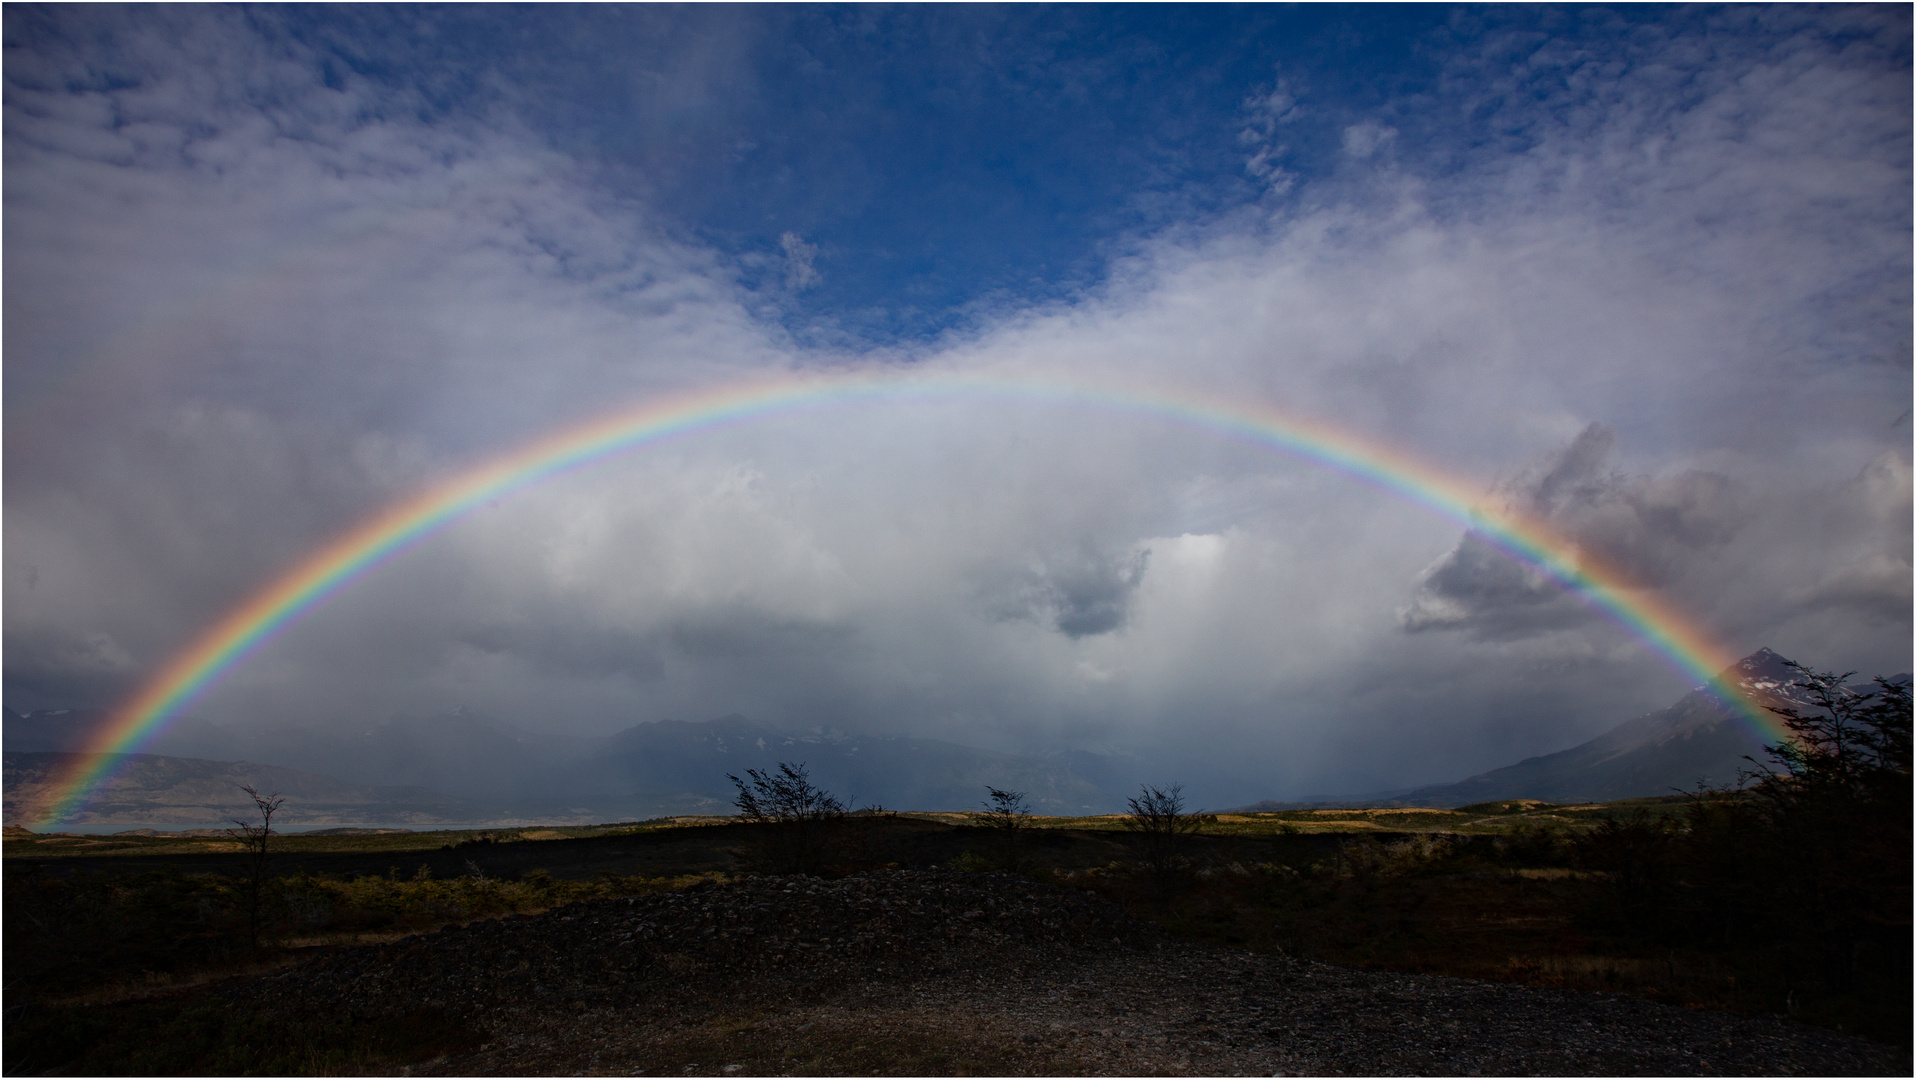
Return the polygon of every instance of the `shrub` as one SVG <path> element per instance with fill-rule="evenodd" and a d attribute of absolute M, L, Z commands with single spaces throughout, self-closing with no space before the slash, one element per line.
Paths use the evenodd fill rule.
<path fill-rule="evenodd" d="M 818 874 L 828 865 L 828 846 L 837 825 L 847 816 L 846 806 L 834 795 L 812 784 L 804 763 L 780 762 L 775 771 L 746 770 L 749 780 L 727 774 L 739 791 L 734 803 L 744 817 L 765 827 L 756 844 L 753 862 L 772 873 Z"/>
<path fill-rule="evenodd" d="M 1200 814 L 1186 812 L 1180 784 L 1174 783 L 1163 789 L 1143 785 L 1139 796 L 1126 799 L 1130 814 L 1125 821 L 1126 828 L 1141 838 L 1145 861 L 1162 903 L 1175 881 L 1188 865 L 1186 851 L 1189 839 L 1202 828 L 1205 819 Z"/>
<path fill-rule="evenodd" d="M 1010 873 L 1026 873 L 1030 868 L 1023 847 L 1023 834 L 1027 827 L 1030 813 L 1025 793 L 987 786 L 988 797 L 984 802 L 983 818 L 987 826 L 993 830 L 996 861 L 1000 869 Z"/>

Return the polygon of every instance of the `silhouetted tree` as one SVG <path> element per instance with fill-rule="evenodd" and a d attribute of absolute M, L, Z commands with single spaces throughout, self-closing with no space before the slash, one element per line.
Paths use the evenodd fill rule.
<path fill-rule="evenodd" d="M 832 829 L 848 812 L 839 798 L 811 783 L 805 764 L 780 762 L 775 770 L 747 769 L 746 779 L 727 774 L 739 791 L 734 804 L 748 820 L 770 827 L 761 860 L 776 873 L 817 873 L 825 864 L 826 851 Z"/>
<path fill-rule="evenodd" d="M 1659 845 L 1671 851 L 1674 878 L 1667 906 L 1647 896 L 1645 933 L 1660 932 L 1672 942 L 1711 942 L 1734 951 L 1753 980 L 1771 988 L 1773 1006 L 1787 1002 L 1811 1016 L 1846 1015 L 1877 1031 L 1907 1030 L 1911 984 L 1911 708 L 1909 686 L 1879 678 L 1871 690 L 1849 686 L 1849 674 L 1792 665 L 1805 706 L 1774 707 L 1791 737 L 1765 749 L 1769 760 L 1745 772 L 1735 790 L 1697 792 L 1682 828 L 1663 837 L 1589 836 L 1580 845 L 1586 854 L 1605 841 L 1642 840 L 1610 856 L 1649 857 Z M 1611 878 L 1621 894 L 1623 878 Z"/>
<path fill-rule="evenodd" d="M 1030 813 L 1025 793 L 1000 789 L 987 785 L 988 798 L 983 803 L 983 815 L 986 823 L 995 833 L 998 861 L 1000 867 L 1008 872 L 1022 873 L 1026 868 L 1022 842 Z"/>
<path fill-rule="evenodd" d="M 271 817 L 285 801 L 278 793 L 263 797 L 252 785 L 240 785 L 240 789 L 250 797 L 260 818 L 258 826 L 245 819 L 232 819 L 237 829 L 227 831 L 234 834 L 245 844 L 250 856 L 250 878 L 248 891 L 249 933 L 250 947 L 258 949 L 262 912 L 262 896 L 265 881 L 271 831 Z"/>
<path fill-rule="evenodd" d="M 1162 900 L 1168 893 L 1169 887 L 1186 862 L 1185 852 L 1190 837 L 1199 831 L 1203 823 L 1201 814 L 1187 812 L 1180 784 L 1174 782 L 1165 789 L 1142 784 L 1140 795 L 1126 799 L 1129 812 L 1125 827 L 1141 837 L 1146 863 Z"/>
<path fill-rule="evenodd" d="M 1793 707 L 1771 707 L 1792 734 L 1793 739 L 1765 749 L 1768 755 L 1782 770 L 1759 765 L 1759 778 L 1772 797 L 1870 801 L 1890 797 L 1908 789 L 1911 769 L 1911 688 L 1878 676 L 1874 692 L 1859 692 L 1846 685 L 1853 672 L 1820 671 L 1786 661 L 1800 676 L 1793 686 L 1804 691 L 1815 711 L 1807 715 Z"/>
<path fill-rule="evenodd" d="M 1815 942 L 1826 983 L 1845 990 L 1856 980 L 1859 968 L 1877 965 L 1891 948 L 1898 951 L 1905 984 L 1909 962 L 1911 850 L 1911 700 L 1909 687 L 1878 677 L 1873 692 L 1849 688 L 1849 675 L 1791 664 L 1800 676 L 1794 684 L 1809 699 L 1811 711 L 1774 707 L 1793 737 L 1766 750 L 1775 765 L 1759 767 L 1751 790 L 1770 850 L 1784 857 L 1771 876 L 1777 902 L 1771 931 Z"/>

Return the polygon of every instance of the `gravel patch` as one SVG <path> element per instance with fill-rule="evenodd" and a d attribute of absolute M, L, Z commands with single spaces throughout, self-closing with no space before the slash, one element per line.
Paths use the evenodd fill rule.
<path fill-rule="evenodd" d="M 584 902 L 533 916 L 479 922 L 385 945 L 330 949 L 306 965 L 232 987 L 228 994 L 295 1007 L 346 1007 L 364 1017 L 438 1008 L 487 1034 L 479 1049 L 413 1070 L 450 1075 L 598 1074 L 695 1075 L 871 1074 L 1126 1075 L 1911 1075 L 1910 1051 L 1766 1016 L 1682 1010 L 1631 997 L 1362 970 L 1214 948 L 1168 938 L 1097 896 L 1005 876 L 935 871 L 889 871 L 839 880 L 754 878 L 638 898 Z"/>

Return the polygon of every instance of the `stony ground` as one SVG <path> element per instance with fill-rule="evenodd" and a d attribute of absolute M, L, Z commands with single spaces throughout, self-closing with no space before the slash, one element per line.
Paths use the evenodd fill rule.
<path fill-rule="evenodd" d="M 232 994 L 381 1015 L 437 1008 L 482 1034 L 475 1048 L 415 1069 L 428 1074 L 784 1075 L 789 1074 L 1186 1074 L 1911 1075 L 1910 1052 L 1779 1019 L 1679 1010 L 1632 998 L 1358 970 L 1171 941 L 1093 895 L 1004 876 L 935 871 L 895 871 L 838 880 L 755 878 L 647 897 L 582 903 L 531 917 L 481 922 L 387 945 L 332 950 L 307 965 L 233 988 Z"/>

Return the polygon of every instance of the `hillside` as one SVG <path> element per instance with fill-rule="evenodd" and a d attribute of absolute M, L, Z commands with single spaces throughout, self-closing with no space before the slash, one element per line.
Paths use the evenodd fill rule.
<path fill-rule="evenodd" d="M 1244 810 L 1283 810 L 1311 806 L 1406 806 L 1457 807 L 1499 800 L 1530 799 L 1553 803 L 1586 803 L 1669 795 L 1704 787 L 1734 787 L 1740 775 L 1767 761 L 1764 739 L 1746 717 L 1724 704 L 1714 693 L 1699 687 L 1668 707 L 1626 721 L 1591 740 L 1556 753 L 1534 757 L 1452 783 L 1303 802 L 1264 801 Z M 1764 647 L 1725 670 L 1726 675 L 1758 699 L 1774 705 L 1809 708 L 1791 685 L 1798 677 L 1785 658 Z"/>
<path fill-rule="evenodd" d="M 1705 787 L 1734 787 L 1740 775 L 1769 760 L 1764 754 L 1765 739 L 1750 722 L 1708 690 L 1699 687 L 1669 707 L 1627 721 L 1589 741 L 1558 753 L 1535 757 L 1454 783 L 1420 788 L 1398 797 L 1405 805 L 1456 806 L 1502 799 L 1526 798 L 1555 802 L 1592 802 L 1670 794 Z M 1797 676 L 1782 656 L 1764 647 L 1725 671 L 1736 684 L 1767 704 L 1804 706 L 1790 686 Z"/>

